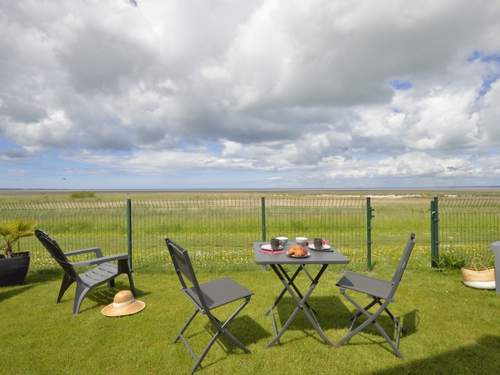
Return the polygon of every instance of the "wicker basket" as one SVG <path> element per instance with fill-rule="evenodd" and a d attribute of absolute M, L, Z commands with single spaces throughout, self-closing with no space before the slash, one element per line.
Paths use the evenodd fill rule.
<path fill-rule="evenodd" d="M 465 268 L 461 268 L 462 277 L 465 285 L 473 288 L 484 289 L 495 289 L 496 284 L 495 281 L 495 268 L 490 268 L 483 270 L 476 270 Z"/>

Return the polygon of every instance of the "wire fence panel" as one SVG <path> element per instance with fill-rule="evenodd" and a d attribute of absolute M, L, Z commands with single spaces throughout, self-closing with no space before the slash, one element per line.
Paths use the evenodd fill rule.
<path fill-rule="evenodd" d="M 229 199 L 223 196 L 204 199 L 150 200 L 132 200 L 132 236 L 133 262 L 135 266 L 157 263 L 170 263 L 164 241 L 164 237 L 169 237 L 190 251 L 193 262 L 200 266 L 214 267 L 253 264 L 252 243 L 262 238 L 263 230 L 261 199 L 256 197 Z M 45 230 L 58 241 L 64 252 L 84 247 L 99 246 L 106 255 L 127 252 L 127 201 L 68 201 L 53 202 L 29 202 L 1 203 L 0 221 L 18 219 L 35 219 L 38 227 Z M 296 236 L 321 237 L 329 239 L 335 247 L 350 257 L 351 261 L 366 261 L 366 208 L 364 199 L 302 197 L 304 198 L 270 198 L 266 200 L 267 208 L 264 213 L 267 223 L 267 239 L 284 234 L 293 240 Z M 20 249 L 32 253 L 32 268 L 55 266 L 54 262 L 35 237 L 21 239 Z"/>
<path fill-rule="evenodd" d="M 165 262 L 170 262 L 164 240 L 167 236 L 188 250 L 193 262 L 203 266 L 232 265 L 252 263 L 251 245 L 253 241 L 258 240 L 261 236 L 260 199 L 219 199 L 215 198 L 203 200 L 189 200 L 133 201 L 132 215 L 133 229 L 133 247 L 135 264 L 145 264 L 158 261 Z"/>
<path fill-rule="evenodd" d="M 331 198 L 305 197 L 291 198 L 273 198 L 266 199 L 266 206 L 268 239 L 281 235 L 288 237 L 292 240 L 298 236 L 304 236 L 312 239 L 318 237 L 327 239 L 353 262 L 366 262 L 366 200 L 362 198 Z"/>
<path fill-rule="evenodd" d="M 491 262 L 493 256 L 489 248 L 490 243 L 500 239 L 500 197 L 487 197 L 455 198 L 447 197 L 439 199 L 439 234 L 440 242 L 439 246 L 440 256 L 445 255 L 462 258 L 470 262 L 474 257 L 478 257 L 483 262 Z"/>
<path fill-rule="evenodd" d="M 106 256 L 127 251 L 126 224 L 126 203 L 122 201 L 98 201 L 78 202 L 64 201 L 62 202 L 43 202 L 39 203 L 23 202 L 8 203 L 2 202 L 0 217 L 0 221 L 7 221 L 16 219 L 33 220 L 37 221 L 37 227 L 44 230 L 56 239 L 64 252 L 80 248 L 99 246 Z M 16 251 L 31 251 L 31 267 L 36 268 L 51 266 L 55 264 L 45 248 L 39 242 L 34 236 L 20 239 Z M 75 260 L 86 259 L 86 256 L 71 258 Z"/>
<path fill-rule="evenodd" d="M 264 224 L 260 197 L 256 196 L 230 198 L 226 195 L 214 195 L 197 199 L 143 200 L 132 200 L 132 240 L 134 266 L 169 261 L 163 238 L 168 236 L 189 250 L 194 262 L 201 266 L 253 264 L 252 242 L 261 239 L 265 230 L 267 240 L 282 234 L 293 240 L 296 236 L 328 238 L 333 245 L 348 256 L 352 263 L 362 264 L 366 263 L 366 201 L 363 197 L 321 196 L 285 196 L 271 195 L 265 199 Z M 65 251 L 85 247 L 98 246 L 108 255 L 127 252 L 127 201 L 105 200 L 84 201 L 12 202 L 6 201 L 0 202 L 0 221 L 19 219 L 31 219 L 56 239 Z M 439 199 L 439 247 L 441 255 L 450 255 L 470 261 L 472 257 L 480 257 L 484 261 L 492 260 L 489 243 L 500 239 L 500 196 L 459 198 L 445 197 Z M 427 260 L 429 245 L 429 233 L 428 206 L 417 200 L 388 201 L 372 200 L 376 215 L 373 224 L 375 261 L 388 259 L 393 253 L 397 255 L 409 232 L 415 230 Z M 16 250 L 32 252 L 32 268 L 51 267 L 54 263 L 47 252 L 34 237 L 22 238 Z"/>

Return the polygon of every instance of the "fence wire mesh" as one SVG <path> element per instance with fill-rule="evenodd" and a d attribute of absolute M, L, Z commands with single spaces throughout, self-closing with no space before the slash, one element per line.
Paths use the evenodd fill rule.
<path fill-rule="evenodd" d="M 133 201 L 132 215 L 134 260 L 135 264 L 147 264 L 155 261 L 170 262 L 164 241 L 164 237 L 168 237 L 188 249 L 192 260 L 199 265 L 206 265 L 215 266 L 223 264 L 243 264 L 251 261 L 251 243 L 261 237 L 261 230 L 260 201 L 256 199 L 212 199 L 208 200 L 175 200 L 153 201 Z"/>
<path fill-rule="evenodd" d="M 482 263 L 491 263 L 493 256 L 489 248 L 490 243 L 500 239 L 500 197 L 489 197 L 453 198 L 447 197 L 439 199 L 439 246 L 440 256 L 450 256 L 456 258 L 461 258 L 468 262 L 477 257 Z"/>
<path fill-rule="evenodd" d="M 132 241 L 134 266 L 156 263 L 170 263 L 163 238 L 169 237 L 189 250 L 193 261 L 200 266 L 216 267 L 222 265 L 253 264 L 252 243 L 261 239 L 263 230 L 261 199 L 257 197 L 231 199 L 214 197 L 205 199 L 149 200 L 132 200 Z M 56 239 L 64 251 L 93 246 L 102 247 L 104 254 L 113 254 L 127 251 L 127 220 L 126 201 L 99 201 L 53 202 L 38 203 L 20 202 L 1 202 L 0 221 L 18 219 L 35 219 L 38 227 L 44 229 Z M 351 258 L 351 262 L 366 261 L 366 223 L 364 199 L 340 198 L 273 198 L 266 199 L 267 239 L 279 235 L 285 235 L 292 239 L 297 236 L 321 237 L 330 239 L 334 245 Z M 51 258 L 34 237 L 21 239 L 20 247 L 32 253 L 32 267 L 39 268 L 55 265 Z"/>
<path fill-rule="evenodd" d="M 318 237 L 327 239 L 344 254 L 348 256 L 351 262 L 366 262 L 366 200 L 362 198 L 318 198 L 304 197 L 290 198 L 270 198 L 266 200 L 268 238 L 283 235 L 292 239 L 298 236 L 313 238 Z"/>
<path fill-rule="evenodd" d="M 0 221 L 7 221 L 17 219 L 37 221 L 37 227 L 46 231 L 57 240 L 64 252 L 80 248 L 96 246 L 101 248 L 106 256 L 127 251 L 126 222 L 126 201 L 93 201 L 79 202 L 64 201 L 62 202 L 15 202 L 11 203 L 3 202 L 0 208 Z M 34 236 L 21 239 L 18 243 L 17 248 L 23 251 L 31 251 L 31 268 L 41 268 L 56 264 Z M 86 256 L 71 258 L 75 261 L 86 258 Z"/>

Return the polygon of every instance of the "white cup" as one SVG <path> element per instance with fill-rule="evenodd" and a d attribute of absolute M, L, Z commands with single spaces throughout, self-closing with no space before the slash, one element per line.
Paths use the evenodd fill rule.
<path fill-rule="evenodd" d="M 295 239 L 296 243 L 303 246 L 306 245 L 307 241 L 307 237 L 296 237 Z"/>

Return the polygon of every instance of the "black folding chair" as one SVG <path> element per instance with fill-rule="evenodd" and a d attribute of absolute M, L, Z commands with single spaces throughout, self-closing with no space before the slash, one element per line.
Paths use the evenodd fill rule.
<path fill-rule="evenodd" d="M 229 331 L 227 327 L 250 301 L 250 299 L 253 293 L 229 278 L 224 278 L 209 282 L 200 284 L 198 282 L 189 257 L 188 252 L 167 238 L 165 239 L 176 272 L 182 286 L 182 290 L 191 302 L 195 305 L 195 309 L 193 313 L 188 319 L 174 340 L 174 344 L 180 339 L 186 347 L 193 358 L 195 363 L 192 369 L 192 373 L 196 371 L 201 365 L 204 358 L 217 338 L 222 335 L 235 345 L 247 353 L 251 351 L 242 343 Z M 196 355 L 190 346 L 183 334 L 198 313 L 205 314 L 216 331 L 203 351 L 201 355 Z M 212 310 L 226 304 L 244 299 L 244 302 L 223 322 L 213 315 Z M 188 279 L 192 286 L 190 288 L 186 283 L 184 277 Z"/>
<path fill-rule="evenodd" d="M 346 299 L 356 307 L 356 311 L 352 318 L 352 322 L 348 333 L 336 344 L 339 346 L 345 344 L 355 335 L 363 330 L 372 323 L 389 344 L 396 356 L 402 358 L 402 354 L 399 350 L 399 342 L 402 329 L 402 324 L 388 308 L 389 303 L 393 301 L 393 298 L 402 278 L 404 272 L 408 261 L 415 244 L 415 234 L 412 233 L 405 248 L 397 269 L 391 281 L 380 280 L 349 271 L 345 272 L 343 276 L 336 284 Z M 394 340 L 392 340 L 383 328 L 376 320 L 383 312 L 387 313 L 394 324 Z M 359 304 L 346 293 L 347 289 L 366 294 L 372 298 L 372 301 L 364 307 Z M 356 321 L 361 315 L 365 315 L 367 319 L 355 328 Z M 379 307 L 372 315 L 368 312 L 372 307 L 378 305 Z"/>
<path fill-rule="evenodd" d="M 41 230 L 37 229 L 34 234 L 51 255 L 64 270 L 64 274 L 57 300 L 57 304 L 60 302 L 66 290 L 76 281 L 76 289 L 73 307 L 73 314 L 78 314 L 82 303 L 86 295 L 93 289 L 98 286 L 107 282 L 110 288 L 115 286 L 114 279 L 121 274 L 127 274 L 131 290 L 135 296 L 135 289 L 132 274 L 129 265 L 129 257 L 127 253 L 109 256 L 103 256 L 101 249 L 96 247 L 77 250 L 64 253 L 61 249 L 57 242 Z M 96 258 L 85 261 L 77 262 L 69 262 L 68 257 L 86 253 L 94 253 Z M 82 273 L 77 273 L 74 267 L 88 267 L 91 266 L 97 266 Z M 117 260 L 117 264 L 113 263 Z"/>

